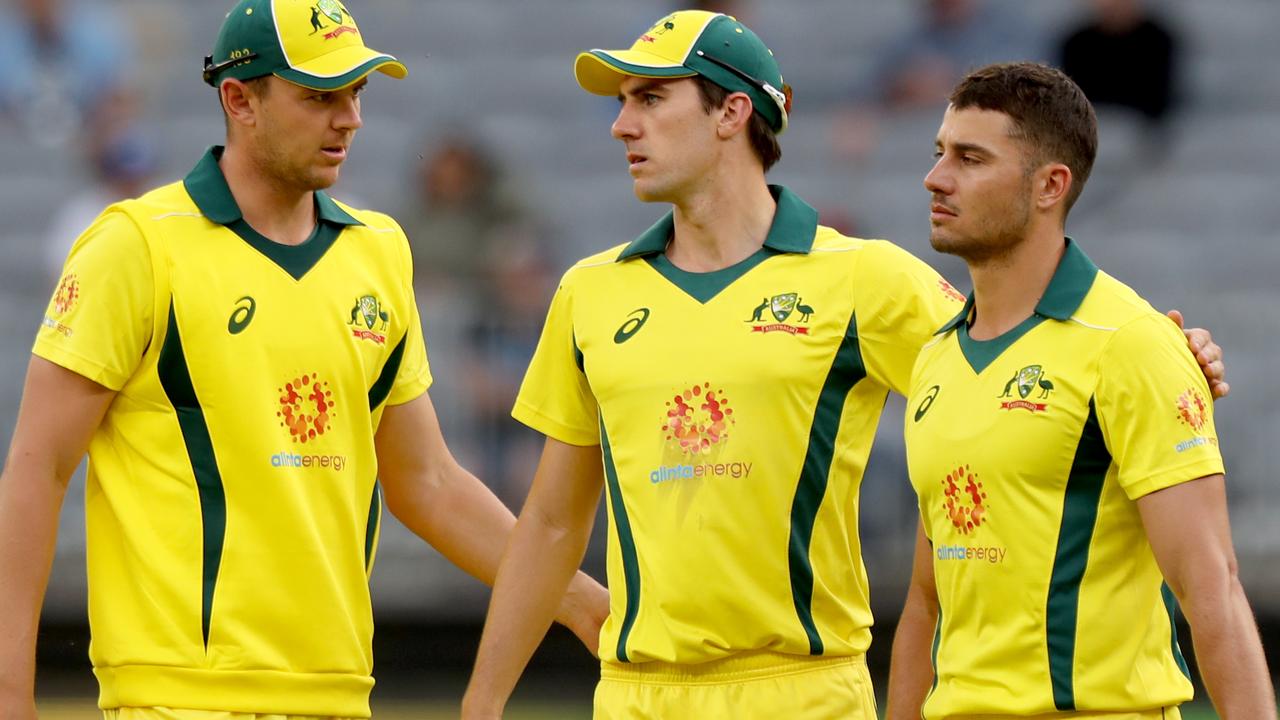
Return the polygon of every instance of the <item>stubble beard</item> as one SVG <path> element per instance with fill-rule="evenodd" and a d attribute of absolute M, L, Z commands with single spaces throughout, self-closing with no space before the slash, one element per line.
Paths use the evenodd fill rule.
<path fill-rule="evenodd" d="M 260 171 L 275 186 L 301 192 L 311 192 L 325 189 L 336 183 L 336 175 L 332 177 L 317 172 L 314 166 L 292 160 L 274 139 L 279 133 L 267 132 L 258 144 L 257 164 Z"/>
<path fill-rule="evenodd" d="M 971 266 L 997 263 L 1011 254 L 1025 238 L 1030 221 L 1029 186 L 1025 192 L 1018 192 L 1009 205 L 1001 211 L 993 212 L 991 218 L 982 224 L 971 234 L 957 237 L 938 227 L 931 228 L 930 243 L 934 250 L 959 257 Z"/>

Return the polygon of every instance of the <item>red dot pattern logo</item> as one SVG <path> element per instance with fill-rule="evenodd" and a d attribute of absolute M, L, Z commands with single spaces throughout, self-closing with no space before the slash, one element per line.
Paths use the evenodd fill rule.
<path fill-rule="evenodd" d="M 1208 420 L 1208 404 L 1202 395 L 1195 389 L 1189 389 L 1181 394 L 1176 403 L 1178 414 L 1178 419 L 1195 431 L 1199 431 L 1203 429 Z"/>
<path fill-rule="evenodd" d="M 305 374 L 286 383 L 279 390 L 279 409 L 277 413 L 281 426 L 288 429 L 294 441 L 303 444 L 314 440 L 325 433 L 332 423 L 334 402 L 327 382 L 322 381 L 314 374 Z"/>
<path fill-rule="evenodd" d="M 729 401 L 720 390 L 713 389 L 709 382 L 683 390 L 667 402 L 661 429 L 668 444 L 679 448 L 684 454 L 697 455 L 710 452 L 712 448 L 726 441 L 735 422 Z"/>
<path fill-rule="evenodd" d="M 949 473 L 942 482 L 944 489 L 944 499 L 943 507 L 954 527 L 963 534 L 968 534 L 983 524 L 987 520 L 986 494 L 983 489 L 983 485 L 966 464 Z"/>
<path fill-rule="evenodd" d="M 62 278 L 54 295 L 53 308 L 57 315 L 62 315 L 71 310 L 74 306 L 79 297 L 79 288 L 76 275 L 72 273 L 67 275 Z"/>

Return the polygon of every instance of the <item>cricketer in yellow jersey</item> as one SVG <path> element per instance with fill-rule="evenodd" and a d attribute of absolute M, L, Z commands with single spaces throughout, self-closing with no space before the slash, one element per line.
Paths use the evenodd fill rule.
<path fill-rule="evenodd" d="M 205 81 L 217 88 L 227 120 L 227 145 L 209 150 L 184 180 L 110 207 L 76 242 L 37 337 L 9 459 L 0 482 L 0 709 L 4 720 L 32 720 L 36 628 L 67 479 L 88 449 L 87 530 L 91 655 L 108 718 L 203 718 L 251 715 L 369 717 L 372 621 L 368 589 L 383 501 L 402 522 L 467 572 L 491 583 L 514 518 L 489 490 L 454 461 L 443 441 L 427 390 L 431 379 L 412 287 L 412 269 L 405 235 L 390 217 L 338 204 L 323 191 L 336 181 L 361 121 L 361 94 L 372 70 L 403 78 L 407 69 L 393 57 L 367 48 L 349 11 L 338 0 L 241 0 L 229 13 L 206 65 Z M 607 592 L 581 574 L 560 606 L 560 617 L 592 648 L 607 610 Z"/>
<path fill-rule="evenodd" d="M 922 511 L 911 586 L 893 648 L 889 703 L 890 718 L 1174 718 L 1193 690 L 1176 638 L 1174 614 L 1179 604 L 1188 618 L 1204 683 L 1220 716 L 1229 719 L 1276 717 L 1275 698 L 1252 613 L 1236 574 L 1210 390 L 1176 327 L 1128 288 L 1098 269 L 1074 241 L 1063 236 L 1066 217 L 1089 175 L 1097 150 L 1096 117 L 1082 91 L 1060 71 L 1033 63 L 1010 63 L 976 69 L 955 87 L 936 139 L 937 161 L 923 183 L 932 196 L 932 246 L 966 260 L 974 288 L 963 309 L 920 354 L 913 371 L 905 427 L 909 469 Z"/>
<path fill-rule="evenodd" d="M 550 623 L 555 599 L 580 562 L 602 490 L 608 503 L 611 612 L 601 635 L 601 680 L 594 699 L 597 718 L 875 718 L 875 704 L 864 660 L 872 620 L 857 534 L 858 490 L 881 408 L 889 390 L 905 394 L 915 356 L 940 325 L 959 311 L 962 297 L 925 264 L 887 242 L 847 238 L 819 224 L 816 211 L 785 187 L 767 185 L 764 174 L 780 156 L 776 137 L 787 127 L 791 95 L 771 53 L 753 32 L 728 15 L 684 10 L 661 19 L 627 50 L 593 50 L 578 56 L 574 73 L 584 89 L 622 102 L 611 134 L 623 143 L 638 199 L 672 204 L 674 210 L 636 240 L 580 261 L 564 275 L 512 414 L 547 436 L 544 453 L 497 583 L 463 714 L 468 719 L 498 717 L 528 658 Z"/>

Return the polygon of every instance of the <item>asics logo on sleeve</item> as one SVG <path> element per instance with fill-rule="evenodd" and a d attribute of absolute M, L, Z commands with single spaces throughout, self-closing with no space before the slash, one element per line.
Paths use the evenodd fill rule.
<path fill-rule="evenodd" d="M 252 320 L 256 311 L 256 302 L 251 296 L 245 296 L 237 300 L 236 307 L 229 319 L 227 329 L 230 334 L 235 335 L 240 333 L 245 330 Z"/>
<path fill-rule="evenodd" d="M 650 315 L 650 310 L 647 308 L 639 308 L 628 315 L 629 319 L 615 332 L 614 341 L 617 344 L 621 344 L 627 341 L 632 337 L 643 327 Z"/>

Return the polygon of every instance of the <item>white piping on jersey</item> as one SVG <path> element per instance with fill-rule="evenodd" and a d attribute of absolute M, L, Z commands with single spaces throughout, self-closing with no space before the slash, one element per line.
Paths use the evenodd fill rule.
<path fill-rule="evenodd" d="M 1108 331 L 1116 331 L 1118 328 L 1095 325 L 1083 321 L 1074 316 L 1072 316 L 1069 320 L 1088 328 L 1097 330 Z"/>
<path fill-rule="evenodd" d="M 203 213 L 177 212 L 164 214 L 151 218 L 152 221 L 156 221 L 176 217 L 204 217 Z"/>
<path fill-rule="evenodd" d="M 606 259 L 595 263 L 587 264 L 579 264 L 574 267 L 581 268 L 597 267 L 600 266 L 613 264 L 618 261 L 616 259 L 610 260 Z"/>
<path fill-rule="evenodd" d="M 936 336 L 928 342 L 922 347 L 922 351 L 930 348 L 936 345 L 947 337 L 951 333 L 944 333 L 944 334 Z"/>

